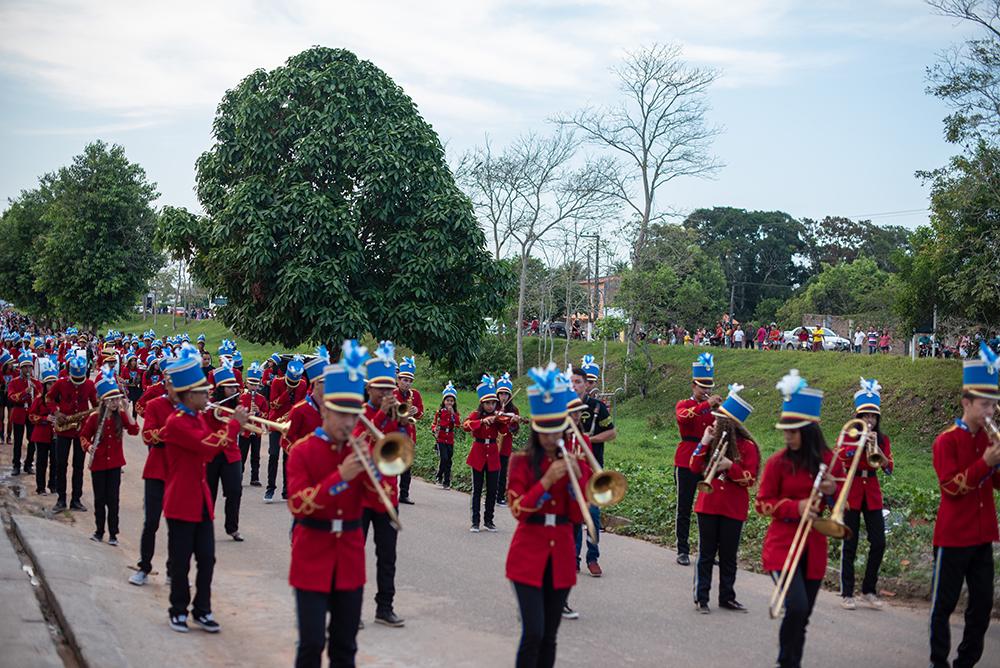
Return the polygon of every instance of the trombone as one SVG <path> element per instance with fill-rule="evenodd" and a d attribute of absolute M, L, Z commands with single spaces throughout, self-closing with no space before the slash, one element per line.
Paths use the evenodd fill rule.
<path fill-rule="evenodd" d="M 566 464 L 566 470 L 572 490 L 587 528 L 588 533 L 592 542 L 596 543 L 598 539 L 596 529 L 583 495 L 575 472 L 572 466 L 573 462 L 566 448 L 564 438 L 558 439 L 558 447 Z M 588 484 L 588 492 L 591 490 Z"/>
<path fill-rule="evenodd" d="M 618 503 L 623 499 L 627 491 L 628 485 L 627 479 L 619 472 L 611 470 L 604 470 L 597 460 L 591 449 L 587 444 L 575 422 L 571 418 L 569 422 L 593 472 L 587 484 L 587 498 L 589 502 L 601 508 Z"/>
<path fill-rule="evenodd" d="M 845 423 L 838 436 L 837 445 L 834 455 L 834 462 L 844 446 L 844 442 L 847 437 L 857 438 L 858 450 L 853 459 L 829 518 L 818 518 L 815 522 L 816 530 L 826 536 L 837 539 L 850 539 L 854 532 L 845 524 L 843 518 L 848 496 L 860 462 L 860 448 L 862 444 L 867 442 L 872 433 L 868 424 L 864 419 L 854 418 Z"/>
<path fill-rule="evenodd" d="M 244 425 L 244 430 L 263 435 L 267 429 L 286 435 L 290 424 L 286 421 L 275 422 L 258 416 L 249 416 L 248 420 L 248 424 Z M 235 409 L 217 403 L 211 402 L 207 404 L 207 408 L 213 409 L 217 416 L 220 411 L 228 415 L 235 413 Z"/>
<path fill-rule="evenodd" d="M 725 445 L 725 441 L 728 431 L 723 431 L 718 443 L 709 460 L 708 468 L 703 480 L 699 481 L 696 485 L 699 492 L 706 494 L 712 494 L 713 490 L 712 482 L 716 475 L 717 470 L 723 456 L 723 452 Z"/>
<path fill-rule="evenodd" d="M 370 455 L 362 450 L 361 439 L 356 437 L 348 440 L 362 464 L 389 517 L 391 525 L 399 532 L 403 529 L 392 503 L 382 486 L 380 476 L 394 476 L 399 475 L 409 469 L 413 462 L 414 450 L 413 442 L 403 433 L 397 432 L 386 434 L 378 428 L 362 413 L 358 418 L 376 441 Z"/>

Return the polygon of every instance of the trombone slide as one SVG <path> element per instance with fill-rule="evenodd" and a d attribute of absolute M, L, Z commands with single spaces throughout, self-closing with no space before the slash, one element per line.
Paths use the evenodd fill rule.
<path fill-rule="evenodd" d="M 776 581 L 769 603 L 769 615 L 773 620 L 779 616 L 784 606 L 784 602 L 807 542 L 809 533 L 812 528 L 814 520 L 810 517 L 811 513 L 818 509 L 818 503 L 820 499 L 820 487 L 827 470 L 827 464 L 821 463 L 808 497 L 807 511 L 803 513 L 796 531 L 794 535 L 781 571 Z"/>
<path fill-rule="evenodd" d="M 574 470 L 572 466 L 572 459 L 566 448 L 564 439 L 560 438 L 558 442 L 558 447 L 566 463 L 566 470 L 570 484 L 587 528 L 588 533 L 593 543 L 597 543 L 597 532 Z"/>

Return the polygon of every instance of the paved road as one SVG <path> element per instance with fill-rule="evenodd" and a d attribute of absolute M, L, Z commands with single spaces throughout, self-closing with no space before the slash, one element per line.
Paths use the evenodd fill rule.
<path fill-rule="evenodd" d="M 283 504 L 263 505 L 259 488 L 245 487 L 241 528 L 247 540 L 237 544 L 223 534 L 221 516 L 217 518 L 217 559 L 212 607 L 224 630 L 218 637 L 195 631 L 184 637 L 167 629 L 167 593 L 162 574 L 166 540 L 165 525 L 160 531 L 153 583 L 141 589 L 125 584 L 136 557 L 141 523 L 141 468 L 145 447 L 130 437 L 126 447 L 129 462 L 123 481 L 121 546 L 114 548 L 89 542 L 93 515 L 75 513 L 72 526 L 60 525 L 48 531 L 39 520 L 25 521 L 26 532 L 34 532 L 40 559 L 59 588 L 102 622 L 104 643 L 114 644 L 115 663 L 148 667 L 199 663 L 216 666 L 290 666 L 296 640 L 293 602 L 287 582 L 289 514 Z M 369 666 L 512 666 L 519 629 L 515 599 L 502 571 L 514 522 L 505 509 L 498 509 L 498 533 L 468 533 L 468 496 L 414 481 L 413 495 L 418 505 L 402 508 L 405 531 L 400 535 L 396 611 L 408 621 L 402 630 L 373 625 L 374 561 L 370 544 L 364 615 L 369 627 L 359 633 L 359 664 Z M 602 538 L 604 578 L 582 576 L 570 599 L 582 618 L 563 622 L 559 637 L 559 664 L 589 666 L 774 665 L 778 623 L 767 618 L 766 608 L 772 584 L 765 576 L 741 572 L 737 582 L 739 597 L 752 611 L 747 615 L 716 610 L 708 617 L 697 615 L 690 602 L 692 569 L 674 565 L 674 552 L 639 540 L 605 534 Z M 807 666 L 878 665 L 883 667 L 927 665 L 927 611 L 894 606 L 883 611 L 841 611 L 834 594 L 822 592 L 819 599 L 807 640 Z M 994 624 L 987 636 L 986 656 L 1000 656 L 1000 626 Z"/>

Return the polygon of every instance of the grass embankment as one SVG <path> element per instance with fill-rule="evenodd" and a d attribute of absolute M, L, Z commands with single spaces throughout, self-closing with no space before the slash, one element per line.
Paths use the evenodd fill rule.
<path fill-rule="evenodd" d="M 883 431 L 891 438 L 896 474 L 882 477 L 884 494 L 889 511 L 887 549 L 882 569 L 882 589 L 902 595 L 927 596 L 932 564 L 931 538 L 938 497 L 937 484 L 931 461 L 931 448 L 935 435 L 950 423 L 958 411 L 961 365 L 954 361 L 831 353 L 740 351 L 671 346 L 651 348 L 655 371 L 648 398 L 621 398 L 613 408 L 619 438 L 606 448 L 606 465 L 626 474 L 630 487 L 625 501 L 611 511 L 627 521 L 615 531 L 670 545 L 675 543 L 674 524 L 675 491 L 672 462 L 678 436 L 674 413 L 674 403 L 690 395 L 690 367 L 698 353 L 708 350 L 715 355 L 717 381 L 722 395 L 728 382 L 746 385 L 742 394 L 756 409 L 746 425 L 759 444 L 764 459 L 781 447 L 781 435 L 773 428 L 782 400 L 773 385 L 791 368 L 798 368 L 811 385 L 825 391 L 823 425 L 831 447 L 842 424 L 851 417 L 853 396 L 861 376 L 878 378 L 883 387 Z M 752 512 L 744 530 L 740 556 L 745 566 L 759 569 L 761 545 L 768 521 Z M 419 424 L 415 474 L 432 480 L 437 467 L 429 416 Z M 428 365 L 418 359 L 417 387 L 423 395 L 428 413 L 437 407 L 446 377 L 432 373 Z M 605 387 L 609 392 L 623 385 L 624 344 L 611 343 L 603 366 Z M 457 439 L 452 484 L 461 489 L 470 489 L 472 479 L 464 462 L 471 440 L 463 432 Z M 231 334 L 219 322 L 190 323 L 187 330 L 193 337 L 204 331 L 214 352 L 220 339 Z M 602 344 L 572 342 L 568 359 L 575 363 L 587 352 L 602 360 Z M 265 359 L 275 348 L 250 344 L 237 338 L 246 362 Z M 840 541 L 831 541 L 828 584 L 837 587 Z M 459 392 L 459 406 L 465 414 L 477 404 L 473 390 Z M 140 319 L 117 324 L 122 331 L 139 331 L 151 325 Z M 537 359 L 536 339 L 526 341 L 526 361 Z M 860 584 L 867 547 L 860 545 L 857 571 Z M 515 400 L 522 412 L 527 411 L 527 398 L 522 390 Z M 161 319 L 158 334 L 168 333 L 169 321 Z M 564 365 L 562 345 L 557 347 L 557 363 Z M 523 377 L 515 382 L 519 388 L 529 384 Z M 696 522 L 691 541 L 696 544 Z"/>

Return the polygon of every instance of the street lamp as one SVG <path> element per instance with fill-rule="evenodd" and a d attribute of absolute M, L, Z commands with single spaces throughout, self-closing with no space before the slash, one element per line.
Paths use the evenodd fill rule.
<path fill-rule="evenodd" d="M 588 338 L 592 332 L 594 323 L 597 318 L 600 305 L 600 294 L 598 285 L 600 279 L 599 268 L 600 234 L 582 234 L 579 238 L 587 238 L 595 240 L 594 286 L 592 310 L 590 316 L 590 324 Z M 588 272 L 589 270 L 589 259 L 588 261 Z"/>

